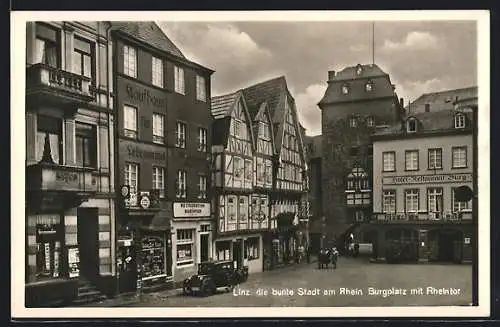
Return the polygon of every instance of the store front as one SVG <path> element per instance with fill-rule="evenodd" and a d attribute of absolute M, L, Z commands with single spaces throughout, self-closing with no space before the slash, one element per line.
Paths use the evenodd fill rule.
<path fill-rule="evenodd" d="M 264 264 L 263 237 L 259 234 L 252 234 L 250 235 L 244 235 L 220 237 L 214 242 L 214 251 L 213 258 L 218 261 L 221 260 L 229 260 L 233 261 L 234 266 L 238 268 L 244 267 L 248 267 L 249 274 L 257 272 L 262 272 L 264 269 Z"/>

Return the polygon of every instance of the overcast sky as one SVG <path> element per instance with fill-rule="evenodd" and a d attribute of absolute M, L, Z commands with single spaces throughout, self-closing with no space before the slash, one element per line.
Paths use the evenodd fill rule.
<path fill-rule="evenodd" d="M 321 134 L 320 111 L 316 104 L 325 92 L 328 69 L 338 71 L 347 66 L 372 63 L 372 22 L 204 22 L 200 23 L 182 22 L 158 22 L 166 34 L 179 47 L 187 58 L 216 71 L 212 76 L 212 95 L 225 94 L 267 79 L 284 75 L 296 102 L 302 124 L 307 128 L 307 135 Z M 375 63 L 388 73 L 399 97 L 403 97 L 406 103 L 415 99 L 423 93 L 477 85 L 477 50 L 476 23 L 469 21 L 423 21 L 403 22 L 375 22 Z"/>

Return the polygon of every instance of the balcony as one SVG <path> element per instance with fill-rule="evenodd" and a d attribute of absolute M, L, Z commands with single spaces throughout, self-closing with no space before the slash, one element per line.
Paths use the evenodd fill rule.
<path fill-rule="evenodd" d="M 472 210 L 463 210 L 459 212 L 424 212 L 406 213 L 402 212 L 396 213 L 373 213 L 371 221 L 372 223 L 391 224 L 417 224 L 450 223 L 457 223 L 472 222 Z"/>
<path fill-rule="evenodd" d="M 94 95 L 91 93 L 90 86 L 91 82 L 89 78 L 53 67 L 43 64 L 37 64 L 27 67 L 26 76 L 26 91 L 27 101 L 34 105 L 44 104 L 45 103 L 58 106 L 63 105 L 88 103 L 94 99 Z"/>
<path fill-rule="evenodd" d="M 59 210 L 68 207 L 76 206 L 80 204 L 98 191 L 98 181 L 99 173 L 91 168 L 86 168 L 70 166 L 66 166 L 49 163 L 40 163 L 38 164 L 26 167 L 26 188 L 28 196 L 27 203 L 35 209 L 55 209 Z"/>

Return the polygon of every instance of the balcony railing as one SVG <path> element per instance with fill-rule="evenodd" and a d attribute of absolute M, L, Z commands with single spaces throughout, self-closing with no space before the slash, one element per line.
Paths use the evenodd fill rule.
<path fill-rule="evenodd" d="M 87 77 L 43 64 L 35 64 L 27 68 L 27 94 L 48 93 L 59 97 L 66 101 L 77 101 L 88 102 L 92 101 L 94 97 L 91 93 L 90 86 L 91 80 Z"/>
<path fill-rule="evenodd" d="M 401 222 L 428 222 L 439 221 L 437 222 L 451 221 L 451 222 L 455 221 L 472 220 L 472 210 L 463 210 L 458 212 L 422 212 L 406 213 L 402 212 L 392 213 L 374 213 L 371 220 L 374 222 L 392 222 L 396 223 Z"/>
<path fill-rule="evenodd" d="M 44 164 L 39 164 L 27 167 L 27 189 L 31 191 L 66 191 L 82 193 L 92 193 L 98 191 L 98 172 L 92 169 L 79 167 L 58 165 L 56 164 Z"/>

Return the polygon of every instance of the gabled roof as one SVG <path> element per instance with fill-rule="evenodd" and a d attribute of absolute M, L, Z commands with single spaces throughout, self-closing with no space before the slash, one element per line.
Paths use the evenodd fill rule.
<path fill-rule="evenodd" d="M 472 113 L 468 112 L 463 112 L 451 109 L 443 110 L 431 112 L 411 113 L 405 116 L 404 120 L 398 123 L 389 126 L 374 133 L 374 136 L 391 135 L 399 135 L 405 133 L 405 123 L 407 119 L 415 118 L 418 122 L 418 129 L 416 134 L 427 133 L 431 134 L 437 132 L 451 131 L 455 130 L 454 121 L 455 114 L 465 114 L 469 123 L 472 119 Z"/>
<path fill-rule="evenodd" d="M 288 92 L 286 84 L 285 76 L 280 76 L 275 78 L 256 84 L 246 88 L 242 89 L 252 119 L 256 116 L 262 103 L 266 101 L 272 118 L 273 123 L 279 123 L 281 119 L 280 114 L 276 111 L 282 110 L 280 104 L 284 102 L 285 94 Z"/>
<path fill-rule="evenodd" d="M 160 50 L 181 58 L 186 59 L 186 58 L 177 46 L 166 36 L 158 25 L 154 22 L 140 22 L 142 21 L 124 22 L 112 22 L 113 29 L 119 31 L 139 40 L 151 45 Z"/>
<path fill-rule="evenodd" d="M 328 86 L 322 99 L 319 101 L 318 105 L 321 109 L 324 105 L 362 100 L 370 100 L 378 98 L 397 97 L 390 79 L 389 75 L 383 71 L 376 65 L 359 65 L 357 66 L 347 67 L 341 71 L 336 73 L 328 82 Z M 365 87 L 367 83 L 372 83 L 372 91 L 366 91 Z M 348 87 L 349 91 L 346 95 L 341 91 L 344 85 Z M 357 75 L 356 71 L 358 66 L 362 67 L 362 73 Z"/>
<path fill-rule="evenodd" d="M 429 111 L 449 110 L 453 109 L 455 100 L 473 99 L 478 97 L 478 90 L 477 86 L 472 86 L 464 88 L 453 89 L 436 92 L 426 93 L 422 94 L 419 98 L 412 102 L 406 107 L 406 111 L 413 113 L 425 112 L 425 108 L 427 103 L 429 106 Z"/>
<path fill-rule="evenodd" d="M 236 98 L 239 98 L 241 92 L 237 92 L 224 95 L 216 96 L 211 98 L 211 109 L 212 115 L 215 119 L 219 119 L 227 116 L 231 114 L 231 110 L 235 103 Z"/>

